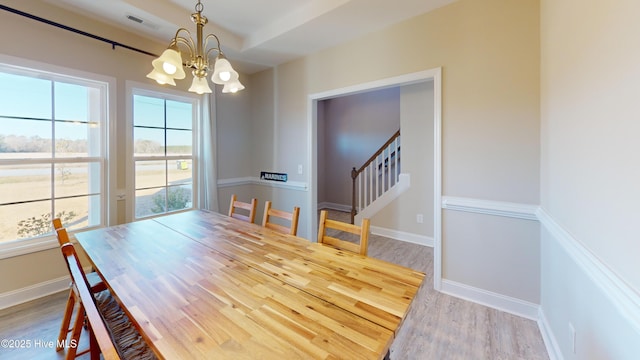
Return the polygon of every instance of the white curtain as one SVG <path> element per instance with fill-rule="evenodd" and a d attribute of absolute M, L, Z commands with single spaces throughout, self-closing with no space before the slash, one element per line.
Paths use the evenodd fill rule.
<path fill-rule="evenodd" d="M 217 165 L 216 150 L 216 115 L 215 92 L 207 95 L 203 96 L 202 119 L 200 137 L 200 161 L 199 166 L 200 170 L 199 174 L 201 187 L 200 198 L 200 207 L 206 209 L 218 212 L 217 179 L 217 173 L 216 169 Z"/>

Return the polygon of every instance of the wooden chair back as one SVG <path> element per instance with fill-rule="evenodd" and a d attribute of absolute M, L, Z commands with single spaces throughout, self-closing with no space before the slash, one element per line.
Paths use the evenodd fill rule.
<path fill-rule="evenodd" d="M 321 211 L 318 234 L 318 242 L 327 245 L 340 249 L 349 251 L 367 256 L 369 230 L 370 226 L 370 220 L 367 218 L 363 219 L 360 226 L 335 220 L 327 219 L 328 213 L 325 209 Z M 358 243 L 340 239 L 330 235 L 328 235 L 327 229 L 332 229 L 338 232 L 345 232 L 356 235 L 360 238 Z"/>
<path fill-rule="evenodd" d="M 54 218 L 52 221 L 54 231 L 55 231 L 63 227 L 62 223 L 60 218 Z"/>
<path fill-rule="evenodd" d="M 83 315 L 87 320 L 88 331 L 90 337 L 89 341 L 90 345 L 89 350 L 92 359 L 99 359 L 101 353 L 104 360 L 119 360 L 120 358 L 110 333 L 105 324 L 102 316 L 98 309 L 85 274 L 77 256 L 75 249 L 72 243 L 66 243 L 61 246 L 61 250 L 69 271 L 73 284 L 74 290 L 78 296 L 80 307 L 76 320 L 73 339 L 78 340 L 82 329 Z M 74 354 L 68 353 L 72 358 L 76 355 L 74 350 Z"/>
<path fill-rule="evenodd" d="M 61 246 L 67 243 L 71 243 L 67 232 L 65 228 L 63 227 L 61 222 L 59 218 L 56 218 L 52 220 L 52 221 L 56 234 L 58 241 Z"/>
<path fill-rule="evenodd" d="M 78 292 L 72 282 L 59 333 L 58 340 L 56 346 L 56 351 L 60 351 L 65 348 L 67 337 L 70 332 L 73 334 L 71 340 L 78 341 L 81 332 L 75 328 L 83 326 L 81 323 L 79 326 L 77 318 L 75 326 L 70 327 L 74 309 L 76 307 L 76 303 L 80 303 Z M 89 284 L 90 291 L 94 294 L 106 290 L 106 285 L 97 273 L 92 272 L 84 274 Z M 52 219 L 52 224 L 55 230 L 58 241 L 60 246 L 71 243 L 68 235 L 59 218 Z M 71 355 L 66 357 L 72 358 L 77 351 L 77 348 L 71 346 L 70 351 Z M 84 316 L 79 308 L 77 316 Z M 77 353 L 75 356 L 79 356 Z"/>
<path fill-rule="evenodd" d="M 257 199 L 253 198 L 250 203 L 242 202 L 237 200 L 236 194 L 233 194 L 231 198 L 228 216 L 252 223 L 254 222 L 255 218 L 256 211 L 257 205 Z M 244 210 L 245 214 L 237 212 L 238 208 Z"/>
<path fill-rule="evenodd" d="M 265 206 L 263 219 L 262 226 L 266 227 L 284 234 L 297 235 L 298 220 L 299 216 L 300 208 L 296 206 L 291 213 L 284 211 L 271 208 L 272 204 L 271 201 L 266 201 Z M 280 218 L 290 222 L 290 228 L 283 225 L 270 221 L 272 217 Z"/>

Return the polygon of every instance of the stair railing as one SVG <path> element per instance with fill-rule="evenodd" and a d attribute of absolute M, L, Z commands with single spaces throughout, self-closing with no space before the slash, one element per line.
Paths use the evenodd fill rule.
<path fill-rule="evenodd" d="M 378 149 L 360 168 L 353 167 L 351 172 L 352 182 L 352 198 L 351 223 L 354 223 L 354 219 L 357 212 L 370 204 L 396 184 L 400 173 L 400 130 L 399 130 L 391 136 L 387 142 Z"/>

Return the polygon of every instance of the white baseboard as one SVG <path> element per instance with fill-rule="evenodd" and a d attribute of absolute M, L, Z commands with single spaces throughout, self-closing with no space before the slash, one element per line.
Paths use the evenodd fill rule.
<path fill-rule="evenodd" d="M 318 209 L 327 209 L 350 213 L 352 209 L 351 205 L 334 203 L 330 202 L 320 202 L 322 203 L 318 203 Z"/>
<path fill-rule="evenodd" d="M 433 237 L 406 232 L 374 226 L 370 226 L 371 233 L 377 235 L 391 238 L 397 240 L 430 247 L 434 247 L 434 241 Z"/>
<path fill-rule="evenodd" d="M 541 307 L 540 306 L 538 317 L 538 326 L 542 337 L 550 360 L 563 360 L 562 353 L 551 328 L 545 315 Z"/>
<path fill-rule="evenodd" d="M 0 294 L 0 310 L 24 303 L 33 300 L 65 290 L 65 289 L 69 289 L 70 279 L 68 275 L 37 284 Z"/>
<path fill-rule="evenodd" d="M 442 279 L 441 286 L 441 292 L 502 311 L 533 320 L 537 322 L 539 314 L 539 305 L 519 299 L 477 288 L 450 280 Z"/>

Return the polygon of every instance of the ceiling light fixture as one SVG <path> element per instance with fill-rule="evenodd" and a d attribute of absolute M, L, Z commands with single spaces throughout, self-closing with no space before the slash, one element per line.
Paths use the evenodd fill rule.
<path fill-rule="evenodd" d="M 192 85 L 188 90 L 199 94 L 212 92 L 206 79 L 209 69 L 209 55 L 213 52 L 217 52 L 214 64 L 211 81 L 216 84 L 224 85 L 222 93 L 234 93 L 245 88 L 240 82 L 238 73 L 234 70 L 222 51 L 220 47 L 220 42 L 217 36 L 209 33 L 203 40 L 203 27 L 209 20 L 202 14 L 203 6 L 199 0 L 195 7 L 196 12 L 191 15 L 191 19 L 196 25 L 196 43 L 192 39 L 191 34 L 186 28 L 179 28 L 167 49 L 156 59 L 152 61 L 153 69 L 147 76 L 160 84 L 169 84 L 175 86 L 175 80 L 185 79 L 182 56 L 177 45 L 182 45 L 188 48 L 190 56 L 184 67 L 192 69 L 193 78 Z M 207 48 L 212 37 L 216 42 L 216 46 Z M 187 37 L 178 35 L 183 31 L 187 33 Z"/>

